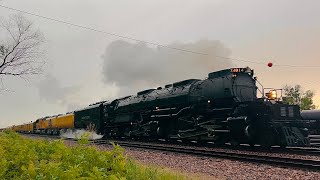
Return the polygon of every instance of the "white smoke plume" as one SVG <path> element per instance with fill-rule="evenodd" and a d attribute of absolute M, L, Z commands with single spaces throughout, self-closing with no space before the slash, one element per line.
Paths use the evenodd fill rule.
<path fill-rule="evenodd" d="M 60 83 L 57 78 L 50 74 L 49 73 L 46 77 L 37 84 L 38 90 L 38 91 L 40 98 L 45 100 L 50 103 L 58 103 L 65 104 L 70 102 L 67 102 L 67 97 L 75 92 L 80 88 L 78 87 L 73 86 L 67 87 L 62 87 Z"/>
<path fill-rule="evenodd" d="M 62 132 L 60 135 L 60 137 L 65 138 L 69 138 L 73 139 L 82 138 L 80 137 L 86 133 L 89 133 L 88 139 L 91 140 L 100 139 L 104 136 L 103 135 L 99 135 L 94 132 L 90 131 L 85 131 L 87 130 L 80 129 L 73 131 L 69 129 L 69 130 L 66 131 L 68 132 Z"/>
<path fill-rule="evenodd" d="M 108 84 L 113 83 L 120 87 L 120 90 L 126 89 L 132 93 L 137 90 L 141 90 L 155 87 L 191 78 L 197 78 L 204 79 L 208 73 L 226 68 L 229 68 L 234 64 L 229 60 L 220 57 L 228 57 L 232 52 L 219 41 L 209 40 L 202 40 L 192 43 L 175 43 L 168 45 L 176 48 L 190 50 L 207 54 L 209 55 L 202 55 L 179 51 L 166 48 L 152 48 L 143 43 L 131 43 L 121 40 L 112 42 L 107 48 L 102 57 L 104 60 L 103 68 L 104 82 Z M 121 95 L 125 95 L 122 91 Z"/>

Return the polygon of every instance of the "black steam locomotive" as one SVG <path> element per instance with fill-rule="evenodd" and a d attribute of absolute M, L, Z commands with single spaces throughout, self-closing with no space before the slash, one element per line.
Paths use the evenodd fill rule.
<path fill-rule="evenodd" d="M 287 146 L 309 146 L 308 132 L 301 121 L 300 111 L 299 106 L 283 104 L 277 97 L 277 90 L 270 90 L 265 96 L 262 88 L 262 98 L 257 98 L 257 92 L 260 91 L 256 85 L 257 81 L 254 77 L 254 71 L 248 68 L 232 68 L 210 73 L 207 79 L 203 80 L 195 79 L 190 79 L 166 85 L 162 88 L 152 89 L 145 90 L 137 93 L 137 95 L 129 96 L 108 102 L 98 103 L 90 106 L 86 109 L 74 112 L 83 124 L 94 124 L 98 132 L 108 137 L 121 137 L 178 140 L 195 140 L 199 142 L 213 142 L 217 144 L 223 144 L 228 142 L 234 145 L 241 143 L 247 143 L 251 145 L 258 144 L 268 147 L 272 145 Z"/>

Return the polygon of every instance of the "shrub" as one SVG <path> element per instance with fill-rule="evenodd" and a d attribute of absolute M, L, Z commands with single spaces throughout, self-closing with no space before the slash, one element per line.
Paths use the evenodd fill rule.
<path fill-rule="evenodd" d="M 56 140 L 52 141 L 44 140 L 35 140 L 23 137 L 11 131 L 7 131 L 0 133 L 0 175 L 1 179 L 183 179 L 183 176 L 170 172 L 140 165 L 129 159 L 124 155 L 124 151 L 121 147 L 114 145 L 113 151 L 100 151 L 95 147 L 86 145 L 87 141 L 82 137 L 79 142 L 79 145 L 73 146 L 66 146 L 63 140 Z"/>

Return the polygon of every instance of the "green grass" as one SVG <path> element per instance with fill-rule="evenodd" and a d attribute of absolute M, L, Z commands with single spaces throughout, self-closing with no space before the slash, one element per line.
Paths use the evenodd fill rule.
<path fill-rule="evenodd" d="M 128 159 L 124 154 L 124 150 L 118 146 L 114 146 L 113 151 L 101 151 L 94 147 L 86 145 L 87 141 L 82 139 L 77 146 L 68 146 L 61 140 L 50 141 L 46 140 L 35 140 L 23 137 L 11 131 L 0 132 L 0 179 L 85 179 L 142 179 L 191 179 L 185 175 L 171 171 L 159 168 L 142 165 L 133 160 Z"/>

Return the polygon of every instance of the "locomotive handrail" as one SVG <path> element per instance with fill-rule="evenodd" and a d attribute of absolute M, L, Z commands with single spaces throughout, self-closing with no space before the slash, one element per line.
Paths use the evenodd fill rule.
<path fill-rule="evenodd" d="M 261 91 L 258 87 L 257 85 L 257 87 L 258 91 L 262 94 L 262 98 L 265 98 L 264 89 L 263 85 L 255 78 L 255 80 L 261 87 Z"/>

